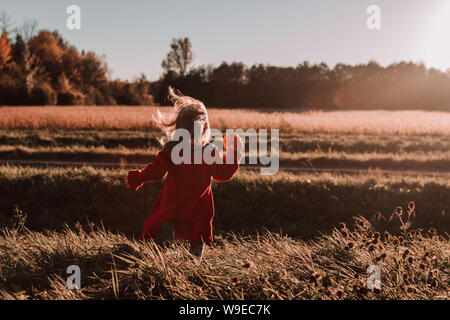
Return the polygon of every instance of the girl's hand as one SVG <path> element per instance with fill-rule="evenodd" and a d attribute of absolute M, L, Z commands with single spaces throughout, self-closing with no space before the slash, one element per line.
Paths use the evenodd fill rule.
<path fill-rule="evenodd" d="M 131 170 L 128 172 L 128 176 L 126 181 L 127 185 L 127 187 L 135 191 L 139 189 L 143 184 L 141 181 L 141 174 L 139 170 Z"/>

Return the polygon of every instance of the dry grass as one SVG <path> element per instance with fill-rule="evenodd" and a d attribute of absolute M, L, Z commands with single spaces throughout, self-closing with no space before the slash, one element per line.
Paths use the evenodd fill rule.
<path fill-rule="evenodd" d="M 325 168 L 354 169 L 366 169 L 371 168 L 405 170 L 450 172 L 450 151 L 444 152 L 426 152 L 384 153 L 374 152 L 352 153 L 329 151 L 289 152 L 280 151 L 279 156 L 279 167 L 291 167 L 315 169 Z M 0 159 L 42 161 L 59 161 L 102 162 L 119 165 L 139 163 L 143 166 L 154 159 L 160 148 L 156 147 L 138 148 L 129 148 L 121 146 L 114 148 L 108 148 L 100 146 L 69 145 L 60 147 L 48 146 L 29 147 L 20 145 L 0 145 Z M 244 165 L 250 165 L 249 152 L 246 152 Z"/>
<path fill-rule="evenodd" d="M 353 133 L 362 134 L 366 133 L 415 134 L 433 134 L 450 135 L 450 113 L 440 112 L 410 111 L 350 111 L 297 113 L 293 112 L 269 112 L 253 110 L 210 109 L 209 113 L 212 127 L 220 129 L 231 128 L 240 128 L 244 129 L 253 128 L 277 128 L 284 132 L 304 132 Z M 159 107 L 47 107 L 0 107 L 0 128 L 10 129 L 15 128 L 24 128 L 77 129 L 84 128 L 107 129 L 130 129 L 145 130 L 156 129 L 151 115 Z M 162 112 L 169 107 L 161 107 Z"/>
<path fill-rule="evenodd" d="M 397 205 L 415 201 L 421 212 L 414 219 L 413 228 L 435 228 L 440 232 L 448 231 L 450 224 L 450 181 L 447 175 L 408 176 L 374 171 L 359 175 L 339 175 L 328 173 L 309 173 L 295 174 L 281 172 L 273 176 L 262 176 L 250 170 L 242 170 L 228 183 L 213 183 L 215 214 L 213 223 L 215 234 L 233 232 L 250 236 L 264 229 L 306 239 L 310 239 L 320 233 L 328 233 L 341 221 L 349 223 L 354 215 L 363 215 L 378 229 L 397 234 L 399 229 L 392 212 Z M 148 183 L 136 192 L 127 189 L 124 180 L 127 170 L 95 169 L 91 167 L 75 168 L 33 168 L 9 166 L 0 166 L 0 225 L 7 226 L 13 214 L 13 209 L 16 204 L 28 214 L 28 225 L 32 230 L 41 231 L 45 229 L 60 230 L 67 224 L 73 226 L 78 220 L 85 225 L 87 220 L 103 224 L 110 230 L 137 236 L 141 234 L 143 223 L 162 187 L 162 183 Z"/>
<path fill-rule="evenodd" d="M 36 232 L 25 228 L 23 219 L 0 232 L 0 299 L 309 299 L 449 299 L 450 240 L 432 230 L 407 232 L 408 220 L 401 236 L 379 235 L 368 221 L 360 218 L 354 228 L 341 227 L 329 232 L 339 221 L 347 222 L 356 214 L 370 215 L 380 213 L 373 225 L 383 230 L 390 230 L 385 224 L 400 223 L 392 210 L 397 204 L 414 199 L 421 212 L 415 221 L 414 228 L 425 225 L 431 219 L 433 226 L 445 229 L 447 223 L 449 181 L 447 177 L 408 177 L 379 175 L 375 172 L 367 176 L 340 176 L 328 174 L 293 175 L 285 173 L 266 178 L 243 170 L 230 183 L 214 185 L 217 214 L 217 230 L 241 230 L 243 226 L 252 231 L 264 227 L 294 234 L 308 235 L 324 229 L 328 234 L 307 242 L 269 233 L 262 236 L 244 237 L 221 233 L 213 245 L 207 248 L 203 261 L 199 263 L 190 257 L 185 245 L 177 243 L 163 251 L 152 244 L 90 226 L 59 232 Z M 310 112 L 305 113 L 210 109 L 210 119 L 213 128 L 280 128 L 282 133 L 308 133 L 294 142 L 285 142 L 289 151 L 282 151 L 282 159 L 296 161 L 330 161 L 334 163 L 376 163 L 410 161 L 420 162 L 449 161 L 449 154 L 443 142 L 450 133 L 450 113 L 407 111 L 384 111 Z M 20 131 L 7 133 L 0 151 L 13 157 L 101 157 L 153 157 L 155 150 L 147 133 L 155 128 L 150 116 L 157 107 L 0 107 L 0 129 L 50 129 L 48 135 L 34 132 L 25 138 L 20 137 Z M 10 204 L 23 204 L 29 213 L 30 221 L 50 227 L 50 221 L 79 221 L 82 216 L 94 217 L 129 230 L 140 229 L 152 200 L 160 190 L 160 184 L 148 184 L 137 193 L 129 192 L 123 183 L 124 170 L 114 170 L 0 167 L 3 214 L 9 218 Z M 79 264 L 82 272 L 82 290 L 69 290 L 66 286 L 66 267 Z M 381 268 L 382 289 L 378 291 L 367 290 L 367 266 L 374 264 Z M 400 139 L 408 138 L 415 152 L 399 154 L 389 150 L 393 137 Z M 352 155 L 329 148 L 316 148 L 318 138 L 323 131 L 326 144 L 341 143 L 344 152 L 349 144 L 358 152 Z M 374 143 L 387 152 L 362 153 Z M 53 137 L 52 129 L 67 129 L 66 133 Z M 139 132 L 101 131 L 105 129 L 143 130 Z M 303 144 L 306 136 L 311 138 L 311 147 Z M 99 129 L 79 132 L 75 135 L 75 129 Z M 21 211 L 17 209 L 18 218 L 23 218 Z M 426 141 L 430 149 L 423 149 Z M 134 213 L 125 217 L 124 212 Z"/>
<path fill-rule="evenodd" d="M 449 257 L 450 243 L 448 239 L 437 235 L 432 230 L 428 232 L 411 231 L 395 238 L 387 233 L 382 235 L 374 231 L 366 220 L 360 218 L 352 232 L 343 224 L 330 235 L 322 236 L 314 241 L 306 242 L 271 234 L 250 238 L 242 238 L 231 235 L 217 240 L 213 246 L 207 248 L 202 261 L 195 260 L 189 254 L 184 244 L 174 244 L 164 251 L 150 242 L 136 241 L 117 234 L 91 228 L 87 233 L 80 227 L 74 231 L 37 233 L 24 228 L 23 223 L 18 223 L 14 229 L 4 229 L 0 239 L 0 298 L 7 299 L 326 299 L 449 299 Z M 81 290 L 69 290 L 66 285 L 66 268 L 70 265 L 78 265 L 81 269 Z M 381 270 L 381 289 L 372 291 L 367 288 L 367 267 L 376 264 Z"/>

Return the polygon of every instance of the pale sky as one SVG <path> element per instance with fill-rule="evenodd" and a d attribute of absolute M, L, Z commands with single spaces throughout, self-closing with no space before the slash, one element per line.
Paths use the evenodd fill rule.
<path fill-rule="evenodd" d="M 383 65 L 403 60 L 424 62 L 427 66 L 447 70 L 450 66 L 450 0 L 438 0 L 271 0 L 130 0 L 124 1 L 94 0 L 0 0 L 0 11 L 5 11 L 19 23 L 27 19 L 37 19 L 41 28 L 59 31 L 68 41 L 79 49 L 106 55 L 106 60 L 114 78 L 131 79 L 143 72 L 148 78 L 155 80 L 162 74 L 161 63 L 169 49 L 170 40 L 175 37 L 190 37 L 195 57 L 194 66 L 212 64 L 216 66 L 223 62 L 241 61 L 248 65 L 259 63 L 281 66 L 295 66 L 305 60 L 315 63 L 324 62 L 332 67 L 339 62 L 354 64 L 375 60 Z M 66 25 L 66 8 L 73 3 L 81 8 L 81 30 L 67 30 Z M 368 15 L 365 11 L 369 5 L 378 5 L 381 10 L 381 30 L 370 30 L 365 26 Z"/>

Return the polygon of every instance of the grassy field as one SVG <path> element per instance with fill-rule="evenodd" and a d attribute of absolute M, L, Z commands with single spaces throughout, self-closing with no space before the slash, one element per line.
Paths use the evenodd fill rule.
<path fill-rule="evenodd" d="M 138 241 L 143 224 L 164 182 L 147 184 L 137 192 L 127 189 L 123 181 L 128 171 L 122 166 L 132 163 L 144 164 L 153 160 L 160 147 L 156 139 L 160 136 L 150 118 L 157 107 L 0 107 L 0 225 L 4 227 L 0 240 L 0 297 L 24 299 L 82 299 L 105 298 L 170 299 L 174 298 L 223 299 L 448 299 L 450 207 L 450 114 L 418 111 L 320 112 L 299 113 L 238 110 L 209 110 L 212 128 L 280 128 L 280 167 L 311 169 L 310 172 L 280 172 L 273 176 L 261 176 L 257 170 L 242 170 L 228 183 L 212 183 L 216 212 L 214 224 L 215 243 L 209 246 L 202 264 L 191 260 L 183 244 L 177 244 L 162 253 L 151 244 Z M 26 167 L 3 164 L 17 160 L 107 162 L 119 165 L 117 169 L 57 167 Z M 83 291 L 70 291 L 65 286 L 65 267 L 76 263 L 83 269 Z M 368 291 L 365 284 L 367 265 L 378 264 L 382 271 L 382 291 Z M 322 168 L 337 169 L 372 169 L 360 174 L 328 173 L 313 170 Z M 344 232 L 335 228 L 342 222 L 350 226 Z M 389 233 L 386 239 L 377 235 L 376 230 Z M 403 213 L 401 220 L 396 212 L 400 205 Z M 416 173 L 402 174 L 407 169 Z M 105 228 L 95 230 L 93 224 Z"/>
<path fill-rule="evenodd" d="M 310 152 L 280 152 L 279 164 L 283 167 L 293 167 L 317 169 L 326 168 L 349 169 L 384 169 L 436 171 L 450 172 L 450 152 L 440 153 L 407 153 L 403 154 L 383 153 L 373 153 L 351 154 L 343 152 L 332 152 L 315 151 Z M 68 146 L 62 147 L 40 147 L 34 148 L 12 145 L 14 146 L 0 146 L 0 159 L 5 160 L 21 159 L 26 160 L 70 161 L 103 162 L 115 164 L 139 163 L 143 167 L 147 163 L 154 160 L 160 148 L 132 149 L 121 147 L 112 149 L 101 147 Z M 250 163 L 248 153 L 246 153 L 244 167 Z"/>
<path fill-rule="evenodd" d="M 415 134 L 411 133 L 402 135 L 382 134 L 353 134 L 349 133 L 337 135 L 333 133 L 320 132 L 306 133 L 285 133 L 280 131 L 280 149 L 287 152 L 332 151 L 351 153 L 365 153 L 375 152 L 382 153 L 447 152 L 450 148 L 449 135 L 429 134 Z M 18 129 L 0 129 L 0 145 L 19 145 L 27 147 L 53 147 L 76 146 L 115 148 L 121 147 L 130 148 L 140 148 L 159 147 L 158 139 L 161 135 L 160 131 L 150 130 L 102 130 L 94 129 L 84 130 Z"/>
<path fill-rule="evenodd" d="M 434 233 L 407 232 L 396 238 L 387 233 L 379 234 L 365 220 L 359 220 L 352 232 L 342 225 L 331 233 L 308 242 L 266 233 L 252 238 L 243 238 L 229 234 L 220 238 L 211 246 L 207 247 L 202 262 L 194 261 L 183 244 L 175 244 L 163 251 L 151 243 L 133 240 L 121 235 L 91 228 L 86 232 L 81 229 L 71 231 L 38 233 L 28 230 L 19 222 L 15 228 L 3 230 L 0 236 L 0 298 L 5 299 L 320 299 L 324 300 L 351 299 L 449 299 L 449 237 L 438 236 Z M 81 268 L 81 290 L 69 290 L 66 285 L 66 267 L 75 264 Z M 376 290 L 367 289 L 367 267 L 377 264 L 381 272 L 381 288 Z"/>
<path fill-rule="evenodd" d="M 308 238 L 329 232 L 341 221 L 349 223 L 354 216 L 361 215 L 370 220 L 377 229 L 399 233 L 399 224 L 395 223 L 393 213 L 397 206 L 406 206 L 409 201 L 415 201 L 418 209 L 413 226 L 427 229 L 431 227 L 437 228 L 440 232 L 447 231 L 450 224 L 450 181 L 447 176 L 403 176 L 373 172 L 363 175 L 340 175 L 323 173 L 317 174 L 311 173 L 298 175 L 287 173 L 280 173 L 274 176 L 262 176 L 250 171 L 240 171 L 232 181 L 225 183 L 214 183 L 213 188 L 216 212 L 214 223 L 215 231 L 222 233 L 232 231 L 236 233 L 251 234 L 266 228 L 273 232 L 281 232 L 297 237 Z M 46 228 L 62 229 L 66 223 L 73 227 L 78 220 L 85 225 L 88 220 L 99 224 L 101 220 L 109 230 L 118 231 L 130 235 L 139 236 L 145 219 L 162 187 L 162 182 L 147 184 L 137 192 L 127 189 L 124 182 L 127 170 L 115 170 L 87 168 L 25 168 L 2 166 L 0 170 L 0 194 L 1 221 L 6 224 L 13 214 L 15 204 L 28 213 L 29 225 L 33 230 L 42 230 Z"/>
<path fill-rule="evenodd" d="M 394 137 L 387 135 L 363 134 L 359 135 L 322 133 L 298 134 L 282 134 L 280 138 L 280 165 L 287 167 L 312 168 L 336 168 L 359 169 L 379 168 L 384 169 L 450 172 L 450 139 L 441 135 L 398 135 Z M 161 135 L 155 131 L 126 131 L 76 130 L 66 131 L 42 129 L 38 130 L 12 130 L 0 129 L 0 159 L 5 160 L 9 159 L 83 161 L 96 161 L 118 163 L 144 163 L 152 161 L 160 148 L 157 138 Z M 247 156 L 246 164 L 250 163 Z"/>
<path fill-rule="evenodd" d="M 261 110 L 217 109 L 208 109 L 211 127 L 216 129 L 237 128 L 248 129 L 275 128 L 286 133 L 292 132 L 311 133 L 317 132 L 362 134 L 366 133 L 409 134 L 450 134 L 450 114 L 445 112 L 403 111 L 360 111 L 310 112 L 299 113 L 291 112 L 273 112 Z M 152 119 L 152 115 L 158 108 L 164 112 L 169 107 L 48 107 L 0 107 L 0 128 L 10 129 L 15 128 L 23 129 L 28 128 L 76 129 L 85 128 L 92 129 L 151 130 L 156 128 Z"/>

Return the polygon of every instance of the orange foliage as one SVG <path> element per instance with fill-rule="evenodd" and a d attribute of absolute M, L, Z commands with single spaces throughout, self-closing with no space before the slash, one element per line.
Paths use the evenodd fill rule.
<path fill-rule="evenodd" d="M 11 58 L 11 54 L 12 46 L 10 41 L 7 36 L 6 32 L 3 32 L 1 37 L 0 38 L 0 69 L 4 67 L 10 62 Z"/>
<path fill-rule="evenodd" d="M 50 32 L 46 31 L 42 31 L 30 41 L 29 46 L 42 62 L 61 62 L 62 54 L 63 56 L 64 51 L 59 45 L 57 38 Z"/>

